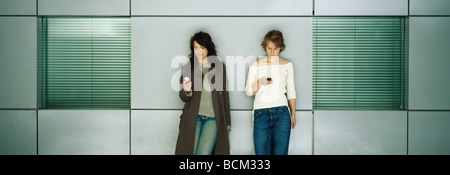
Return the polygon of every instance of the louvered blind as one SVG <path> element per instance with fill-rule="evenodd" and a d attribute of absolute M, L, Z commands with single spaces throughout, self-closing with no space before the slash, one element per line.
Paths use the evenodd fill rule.
<path fill-rule="evenodd" d="M 407 45 L 407 22 L 404 17 L 314 17 L 313 22 L 313 109 L 350 110 L 400 110 L 405 109 L 406 105 L 407 97 L 406 87 L 407 83 L 407 57 L 406 53 Z"/>
<path fill-rule="evenodd" d="M 43 106 L 49 108 L 130 108 L 130 83 L 131 51 L 131 29 L 130 18 L 109 17 L 105 18 L 99 17 L 48 17 L 43 19 L 43 35 L 45 40 L 43 50 L 43 69 L 42 73 L 43 89 Z"/>

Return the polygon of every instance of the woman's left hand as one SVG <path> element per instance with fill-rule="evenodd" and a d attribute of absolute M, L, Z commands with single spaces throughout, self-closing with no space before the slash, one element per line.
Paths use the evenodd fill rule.
<path fill-rule="evenodd" d="M 296 120 L 295 115 L 292 115 L 291 118 L 291 128 L 294 129 L 296 125 Z"/>

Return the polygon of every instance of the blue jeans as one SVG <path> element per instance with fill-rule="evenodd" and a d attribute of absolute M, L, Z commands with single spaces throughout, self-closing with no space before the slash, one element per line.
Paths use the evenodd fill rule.
<path fill-rule="evenodd" d="M 198 115 L 197 119 L 196 130 L 194 146 L 194 154 L 197 155 L 211 155 L 213 152 L 215 146 L 217 134 L 216 124 L 215 117 L 207 117 L 202 115 Z"/>
<path fill-rule="evenodd" d="M 256 155 L 287 155 L 288 153 L 290 135 L 291 127 L 291 119 L 289 111 L 287 106 L 281 106 L 270 108 L 258 109 L 254 111 L 254 139 L 255 151 Z"/>

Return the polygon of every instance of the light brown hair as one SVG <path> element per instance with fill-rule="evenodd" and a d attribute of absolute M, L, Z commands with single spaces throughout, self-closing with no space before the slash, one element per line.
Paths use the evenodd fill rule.
<path fill-rule="evenodd" d="M 285 47 L 283 35 L 282 32 L 281 32 L 277 30 L 271 30 L 266 34 L 262 43 L 261 44 L 261 45 L 263 48 L 265 50 L 268 43 L 270 41 L 274 43 L 276 47 L 280 48 L 281 49 L 280 52 L 284 50 L 286 46 Z"/>

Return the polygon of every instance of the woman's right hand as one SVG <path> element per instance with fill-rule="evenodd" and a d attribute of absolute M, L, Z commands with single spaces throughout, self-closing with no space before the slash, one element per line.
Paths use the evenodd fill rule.
<path fill-rule="evenodd" d="M 184 92 L 185 90 L 188 94 L 191 90 L 192 86 L 192 82 L 187 80 L 184 80 L 183 82 L 183 86 Z"/>
<path fill-rule="evenodd" d="M 268 81 L 267 78 L 269 77 L 265 77 L 258 79 L 258 83 L 262 85 L 267 85 L 272 84 L 272 81 Z"/>
<path fill-rule="evenodd" d="M 272 81 L 268 81 L 267 78 L 269 77 L 265 77 L 258 79 L 252 86 L 253 94 L 255 95 L 258 91 L 262 84 L 263 85 L 267 85 L 272 84 Z"/>

